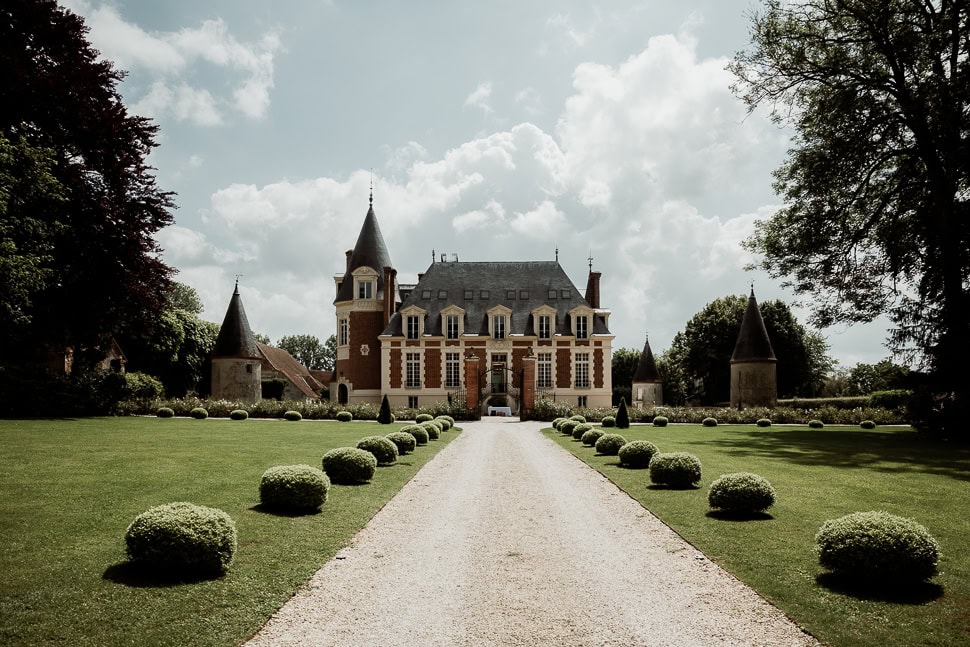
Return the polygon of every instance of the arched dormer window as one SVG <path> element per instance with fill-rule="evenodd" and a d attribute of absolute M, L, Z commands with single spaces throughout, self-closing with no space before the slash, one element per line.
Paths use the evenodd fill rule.
<path fill-rule="evenodd" d="M 509 335 L 510 320 L 512 311 L 507 306 L 498 305 L 488 310 L 487 312 L 489 319 L 489 334 L 494 339 L 506 339 Z"/>
<path fill-rule="evenodd" d="M 378 276 L 376 271 L 368 267 L 361 267 L 353 272 L 354 290 L 354 296 L 355 300 L 365 300 L 369 301 L 377 298 L 377 286 Z"/>
<path fill-rule="evenodd" d="M 593 313 L 592 309 L 583 306 L 579 306 L 569 311 L 572 329 L 571 332 L 577 339 L 588 339 L 592 333 L 593 325 Z"/>
<path fill-rule="evenodd" d="M 457 340 L 464 332 L 464 316 L 465 312 L 462 308 L 452 305 L 441 310 L 441 317 L 442 333 L 445 338 L 449 340 Z"/>

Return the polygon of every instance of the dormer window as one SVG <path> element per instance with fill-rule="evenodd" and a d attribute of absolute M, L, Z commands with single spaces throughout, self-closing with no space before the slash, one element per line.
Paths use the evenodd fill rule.
<path fill-rule="evenodd" d="M 464 310 L 454 305 L 449 305 L 441 311 L 442 332 L 447 340 L 458 340 L 463 333 L 463 329 Z"/>
<path fill-rule="evenodd" d="M 424 322 L 427 311 L 412 305 L 401 311 L 401 324 L 405 338 L 408 340 L 417 340 L 421 338 L 424 332 Z"/>
<path fill-rule="evenodd" d="M 446 339 L 458 339 L 460 332 L 460 317 L 457 315 L 446 315 Z"/>
<path fill-rule="evenodd" d="M 589 317 L 585 315 L 580 315 L 576 317 L 576 335 L 577 339 L 587 339 L 589 336 Z"/>
<path fill-rule="evenodd" d="M 406 339 L 420 339 L 420 317 L 416 315 L 410 315 L 406 317 Z"/>
<path fill-rule="evenodd" d="M 362 280 L 358 282 L 357 299 L 373 299 L 373 282 L 369 281 Z"/>
<path fill-rule="evenodd" d="M 506 335 L 506 316 L 503 314 L 497 314 L 492 316 L 492 335 L 494 339 L 505 339 Z"/>
<path fill-rule="evenodd" d="M 591 327 L 593 311 L 587 307 L 578 307 L 569 311 L 572 322 L 572 332 L 577 340 L 584 340 L 589 339 L 592 331 Z"/>
<path fill-rule="evenodd" d="M 532 311 L 534 329 L 533 331 L 537 338 L 541 340 L 547 340 L 551 338 L 556 326 L 556 315 L 557 311 L 549 305 L 543 305 Z"/>
<path fill-rule="evenodd" d="M 539 339 L 550 339 L 551 336 L 550 331 L 550 315 L 540 315 L 538 318 L 538 328 L 537 335 Z"/>

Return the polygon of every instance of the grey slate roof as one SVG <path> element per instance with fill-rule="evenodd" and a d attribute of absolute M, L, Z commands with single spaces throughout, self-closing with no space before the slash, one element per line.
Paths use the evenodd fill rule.
<path fill-rule="evenodd" d="M 533 335 L 537 333 L 531 312 L 544 304 L 556 309 L 556 320 L 551 333 L 571 335 L 571 323 L 566 312 L 578 306 L 590 306 L 556 261 L 490 262 L 433 262 L 401 305 L 401 310 L 413 305 L 421 308 L 427 312 L 424 324 L 424 334 L 444 335 L 441 310 L 453 305 L 465 309 L 464 332 L 470 334 L 489 335 L 487 310 L 497 305 L 504 305 L 512 311 L 508 327 L 508 335 Z M 401 313 L 395 313 L 382 335 L 403 336 Z M 605 316 L 594 314 L 590 334 L 609 334 Z"/>
<path fill-rule="evenodd" d="M 758 305 L 752 288 L 746 310 L 743 317 L 741 327 L 731 361 L 777 361 Z"/>
<path fill-rule="evenodd" d="M 212 354 L 215 357 L 259 358 L 260 356 L 256 341 L 249 324 L 240 296 L 237 282 L 214 348 Z"/>
<path fill-rule="evenodd" d="M 654 357 L 648 340 L 646 340 L 642 351 L 637 369 L 633 378 L 633 383 L 649 383 L 661 381 Z"/>
<path fill-rule="evenodd" d="M 351 275 L 353 271 L 362 267 L 370 267 L 378 273 L 378 294 L 383 290 L 383 267 L 393 267 L 371 202 L 351 256 L 350 262 L 339 290 L 333 303 L 352 300 L 354 296 L 353 281 Z"/>

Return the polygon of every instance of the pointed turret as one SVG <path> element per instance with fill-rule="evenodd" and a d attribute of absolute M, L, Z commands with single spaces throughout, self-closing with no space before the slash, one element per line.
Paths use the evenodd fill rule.
<path fill-rule="evenodd" d="M 646 406 L 658 406 L 662 404 L 662 384 L 653 354 L 647 337 L 641 354 L 637 369 L 632 382 L 632 405 L 640 409 Z"/>
<path fill-rule="evenodd" d="M 251 329 L 242 303 L 237 280 L 233 294 L 219 333 L 213 352 L 213 357 L 259 358 L 260 356 L 256 341 Z"/>
<path fill-rule="evenodd" d="M 365 266 L 372 269 L 377 273 L 378 292 L 384 289 L 383 271 L 385 267 L 393 267 L 373 207 L 373 192 L 371 192 L 368 211 L 366 215 L 356 243 L 348 259 L 343 281 L 337 293 L 334 303 L 352 300 L 354 296 L 354 283 L 351 277 L 354 271 Z"/>
<path fill-rule="evenodd" d="M 261 355 L 247 318 L 240 295 L 238 279 L 212 354 L 212 398 L 219 399 L 257 401 L 261 398 Z"/>
<path fill-rule="evenodd" d="M 731 361 L 731 406 L 739 408 L 746 407 L 774 407 L 777 401 L 776 358 L 752 287 Z"/>
<path fill-rule="evenodd" d="M 756 299 L 752 287 L 746 310 L 743 316 L 741 327 L 731 361 L 777 361 Z"/>

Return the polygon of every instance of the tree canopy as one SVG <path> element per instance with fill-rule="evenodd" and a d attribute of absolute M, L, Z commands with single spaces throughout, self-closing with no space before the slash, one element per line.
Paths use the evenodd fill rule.
<path fill-rule="evenodd" d="M 0 199 L 0 242 L 4 259 L 0 266 L 5 287 L 0 294 L 7 348 L 29 356 L 46 347 L 72 346 L 91 349 L 102 346 L 107 338 L 121 331 L 147 328 L 164 303 L 164 293 L 173 271 L 161 261 L 154 234 L 171 222 L 172 194 L 159 190 L 146 159 L 155 144 L 156 127 L 146 119 L 128 113 L 116 88 L 123 75 L 88 44 L 83 20 L 50 0 L 9 0 L 0 6 L 0 171 L 5 189 Z"/>
<path fill-rule="evenodd" d="M 905 357 L 926 360 L 943 390 L 957 392 L 965 403 L 968 395 L 970 313 L 967 278 L 970 267 L 970 154 L 970 4 L 962 0 L 806 0 L 794 3 L 769 0 L 752 17 L 752 46 L 737 54 L 730 67 L 737 78 L 735 91 L 752 110 L 766 105 L 777 122 L 794 126 L 793 144 L 783 165 L 775 171 L 775 188 L 785 203 L 771 218 L 759 222 L 747 246 L 764 255 L 760 265 L 774 277 L 784 277 L 797 294 L 811 295 L 812 322 L 822 328 L 839 322 L 865 322 L 887 313 L 895 323 L 889 347 Z"/>
<path fill-rule="evenodd" d="M 684 330 L 676 334 L 668 352 L 664 354 L 662 363 L 669 372 L 668 362 L 678 367 L 691 395 L 698 395 L 704 404 L 714 404 L 730 400 L 730 362 L 737 341 L 748 300 L 748 296 L 736 295 L 720 298 L 710 303 L 687 322 Z M 797 322 L 788 305 L 778 300 L 770 300 L 760 304 L 761 313 L 777 360 L 777 375 L 778 393 L 780 397 L 816 395 L 833 364 L 827 354 L 828 346 L 817 332 L 810 331 Z"/>
<path fill-rule="evenodd" d="M 333 370 L 335 362 L 336 339 L 333 334 L 325 343 L 321 343 L 317 337 L 307 334 L 284 336 L 277 342 L 276 346 L 288 352 L 303 365 L 309 369 L 318 370 Z"/>

